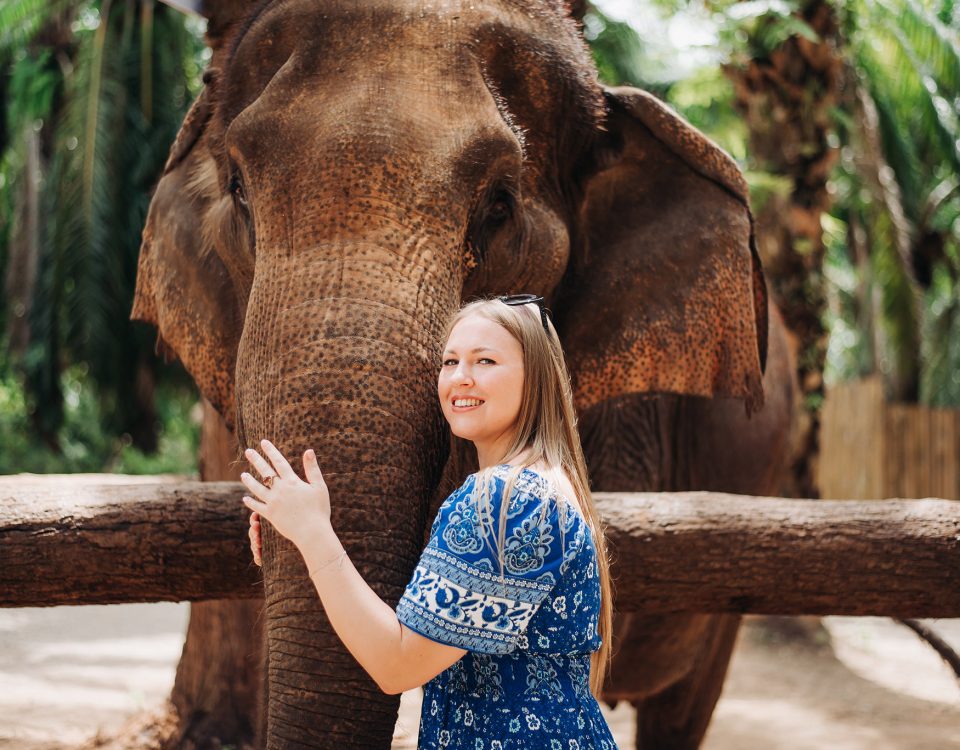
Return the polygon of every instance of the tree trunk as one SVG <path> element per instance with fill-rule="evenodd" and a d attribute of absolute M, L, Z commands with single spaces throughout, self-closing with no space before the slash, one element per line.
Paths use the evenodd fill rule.
<path fill-rule="evenodd" d="M 828 143 L 833 128 L 829 109 L 837 102 L 842 65 L 838 52 L 838 26 L 832 5 L 826 0 L 805 0 L 797 14 L 821 37 L 817 43 L 798 35 L 790 36 L 767 56 L 751 58 L 745 65 L 727 65 L 725 71 L 735 85 L 735 105 L 743 114 L 749 129 L 749 160 L 753 169 L 789 178 L 789 189 L 782 195 L 773 190 L 769 196 L 754 196 L 758 249 L 775 299 L 795 347 L 801 401 L 794 432 L 790 479 L 780 494 L 793 497 L 819 498 L 815 469 L 819 445 L 819 409 L 824 395 L 823 374 L 828 338 L 822 320 L 826 307 L 823 270 L 822 214 L 829 209 L 830 199 L 825 185 L 839 152 Z"/>
<path fill-rule="evenodd" d="M 925 617 L 960 616 L 960 561 L 960 503 L 946 500 L 792 500 L 702 492 L 672 493 L 596 493 L 595 497 L 613 551 L 616 603 L 619 611 L 658 614 L 671 612 L 878 615 Z M 168 598 L 177 599 L 176 585 L 185 578 L 165 566 L 168 562 L 183 569 L 174 552 L 164 561 L 145 542 L 143 527 L 176 526 L 187 553 L 197 545 L 196 533 L 207 546 L 219 545 L 222 557 L 238 556 L 233 539 L 214 539 L 191 520 L 202 506 L 207 526 L 236 534 L 237 499 L 242 493 L 242 484 L 141 484 L 134 488 L 93 484 L 87 491 L 53 480 L 61 496 L 69 496 L 40 514 L 37 510 L 52 490 L 36 488 L 37 479 L 0 482 L 0 548 L 8 552 L 8 563 L 0 568 L 0 606 L 100 602 L 105 594 L 113 601 L 144 601 L 143 591 L 163 589 Z M 185 716 L 223 713 L 213 698 L 228 694 L 234 717 L 252 716 L 240 703 L 251 682 L 254 647 L 244 642 L 250 626 L 236 633 L 229 601 L 196 605 L 175 691 Z M 141 504 L 125 503 L 126 515 L 117 515 L 112 496 L 140 492 Z M 201 564 L 194 577 L 209 575 L 221 592 L 227 590 L 223 572 Z M 235 574 L 231 596 L 248 597 L 251 583 L 242 573 Z M 162 512 L 164 520 L 144 522 Z M 226 693 L 237 686 L 239 697 Z"/>
<path fill-rule="evenodd" d="M 262 590 L 259 598 L 239 600 L 215 600 L 193 603 L 185 642 L 170 699 L 178 718 L 178 730 L 164 741 L 164 750 L 184 749 L 216 750 L 225 745 L 262 747 L 266 720 L 267 675 Z M 203 398 L 203 423 L 200 451 L 200 475 L 204 481 L 238 480 L 242 468 L 235 436 L 228 430 L 219 414 Z"/>

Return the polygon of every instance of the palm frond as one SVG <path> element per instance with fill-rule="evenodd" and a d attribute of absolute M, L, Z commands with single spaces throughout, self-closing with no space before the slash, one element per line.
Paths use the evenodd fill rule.
<path fill-rule="evenodd" d="M 628 23 L 611 19 L 598 9 L 592 7 L 584 16 L 584 36 L 588 41 L 600 79 L 609 85 L 630 85 L 647 87 L 656 77 L 650 70 L 655 64 L 642 39 Z"/>
<path fill-rule="evenodd" d="M 41 271 L 38 280 L 36 314 L 31 316 L 31 346 L 24 358 L 23 367 L 31 399 L 43 412 L 38 418 L 47 434 L 54 434 L 63 417 L 61 375 L 65 362 L 81 363 L 99 393 L 105 428 L 117 435 L 123 432 L 143 435 L 152 430 L 153 409 L 136 390 L 137 374 L 156 367 L 151 332 L 129 321 L 141 232 L 151 193 L 191 97 L 190 84 L 195 78 L 200 39 L 186 28 L 181 15 L 153 5 L 153 1 L 118 3 L 89 1 L 79 10 L 81 22 L 75 25 L 75 57 L 62 90 L 63 107 L 54 126 L 54 154 L 44 178 L 47 185 Z"/>
<path fill-rule="evenodd" d="M 939 35 L 931 31 L 931 24 L 938 23 L 932 14 L 917 15 L 913 6 L 904 0 L 895 3 L 888 0 L 862 0 L 865 11 L 860 37 L 854 39 L 869 72 L 881 71 L 881 77 L 888 89 L 887 98 L 897 103 L 897 116 L 904 122 L 913 124 L 913 136 L 922 159 L 947 159 L 955 171 L 960 171 L 960 119 L 957 114 L 957 103 L 960 99 L 960 76 L 957 71 L 957 46 L 948 35 Z"/>
<path fill-rule="evenodd" d="M 61 13 L 69 5 L 69 0 L 5 0 L 0 6 L 0 59 L 27 45 L 48 20 L 51 16 Z"/>
<path fill-rule="evenodd" d="M 955 28 L 951 28 L 945 24 L 933 13 L 919 4 L 916 0 L 901 0 L 902 5 L 892 8 L 898 15 L 903 31 L 927 63 L 933 76 L 943 89 L 956 95 L 960 92 L 960 35 Z M 884 4 L 890 9 L 890 3 L 886 0 Z"/>

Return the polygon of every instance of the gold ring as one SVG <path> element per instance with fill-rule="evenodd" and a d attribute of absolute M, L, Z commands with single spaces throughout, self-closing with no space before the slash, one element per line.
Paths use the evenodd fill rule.
<path fill-rule="evenodd" d="M 268 489 L 272 489 L 272 485 L 274 481 L 277 477 L 276 475 L 270 475 L 264 478 L 264 484 Z"/>

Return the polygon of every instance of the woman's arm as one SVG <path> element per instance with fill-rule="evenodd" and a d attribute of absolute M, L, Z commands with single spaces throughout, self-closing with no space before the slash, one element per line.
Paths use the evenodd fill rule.
<path fill-rule="evenodd" d="M 329 495 L 313 451 L 306 451 L 303 461 L 307 482 L 301 481 L 281 453 L 268 441 L 261 441 L 264 452 L 270 460 L 269 464 L 255 451 L 249 449 L 244 453 L 263 478 L 276 475 L 269 489 L 245 472 L 240 478 L 256 499 L 244 496 L 243 503 L 268 521 L 284 536 L 290 539 L 300 550 L 329 620 L 337 634 L 350 652 L 384 692 L 393 694 L 422 685 L 460 659 L 467 651 L 430 640 L 401 624 L 394 611 L 366 583 L 347 556 L 330 523 Z"/>

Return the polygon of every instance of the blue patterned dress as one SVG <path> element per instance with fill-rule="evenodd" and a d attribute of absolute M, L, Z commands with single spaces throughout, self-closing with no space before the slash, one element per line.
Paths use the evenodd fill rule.
<path fill-rule="evenodd" d="M 613 750 L 617 747 L 589 687 L 590 655 L 601 646 L 596 630 L 599 613 L 600 591 L 596 554 L 589 528 L 577 509 L 558 496 L 544 477 L 530 469 L 522 468 L 511 490 L 505 536 L 503 578 L 501 574 L 496 539 L 501 504 L 510 465 L 493 467 L 490 499 L 493 509 L 493 533 L 485 532 L 478 516 L 478 475 L 473 475 L 440 506 L 427 546 L 397 608 L 398 619 L 409 628 L 433 640 L 469 650 L 464 657 L 425 685 L 418 748 L 448 748 L 460 750 Z"/>

